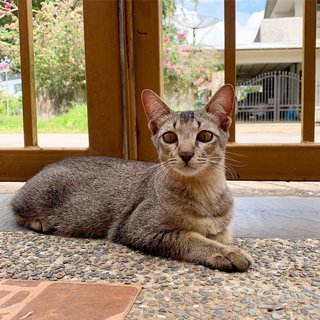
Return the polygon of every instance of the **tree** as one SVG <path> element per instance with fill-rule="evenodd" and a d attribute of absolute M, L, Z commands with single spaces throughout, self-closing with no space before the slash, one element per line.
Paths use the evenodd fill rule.
<path fill-rule="evenodd" d="M 164 78 L 164 83 L 166 87 L 177 93 L 181 92 L 181 89 L 192 90 L 194 97 L 194 106 L 198 107 L 203 104 L 203 99 L 210 95 L 212 73 L 222 68 L 216 62 L 215 51 L 211 49 L 204 49 L 200 46 L 195 44 L 188 44 L 187 37 L 185 30 L 181 29 L 174 23 L 172 18 L 176 10 L 175 0 L 164 0 L 163 3 L 163 56 Z M 195 7 L 199 1 L 194 0 Z"/>
<path fill-rule="evenodd" d="M 33 15 L 35 66 L 38 114 L 56 114 L 65 111 L 79 91 L 83 90 L 85 85 L 85 73 L 83 31 L 82 0 L 33 0 Z M 175 93 L 184 88 L 193 92 L 197 104 L 202 95 L 203 89 L 210 88 L 211 75 L 218 67 L 215 62 L 213 50 L 203 50 L 197 45 L 189 45 L 185 31 L 174 24 L 172 18 L 176 10 L 175 0 L 163 0 L 162 12 L 163 16 L 163 53 L 164 81 Z M 17 9 L 17 0 L 0 0 L 0 62 L 5 56 L 10 58 L 10 68 L 15 72 L 20 72 L 20 60 Z M 193 0 L 196 6 L 199 0 Z"/>
<path fill-rule="evenodd" d="M 38 110 L 40 113 L 47 113 L 55 114 L 63 112 L 75 98 L 76 94 L 85 87 L 85 68 L 84 55 L 83 32 L 82 2 L 77 0 L 52 0 L 50 1 L 35 1 L 35 6 L 33 11 L 34 47 L 34 52 L 35 56 L 34 63 L 38 101 L 40 102 Z M 6 22 L 1 28 L 0 37 L 0 44 L 3 54 L 9 57 L 11 61 L 10 66 L 13 71 L 20 71 L 20 60 L 18 38 L 18 22 L 16 16 L 16 2 L 1 1 L 2 5 L 2 12 L 5 12 Z"/>

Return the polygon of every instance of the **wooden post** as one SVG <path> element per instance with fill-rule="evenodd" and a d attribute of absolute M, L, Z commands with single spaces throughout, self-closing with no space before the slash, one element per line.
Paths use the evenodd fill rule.
<path fill-rule="evenodd" d="M 151 89 L 161 96 L 163 87 L 161 87 L 163 74 L 161 52 L 161 18 L 160 1 L 148 1 L 133 0 L 133 29 L 134 51 L 135 88 L 137 121 L 138 129 L 138 142 L 137 147 L 139 160 L 150 161 L 156 161 L 157 155 L 154 147 L 151 142 L 151 134 L 147 125 L 147 120 L 141 102 L 141 94 L 142 90 L 147 88 Z"/>
<path fill-rule="evenodd" d="M 116 0 L 83 0 L 84 27 L 85 51 L 87 93 L 88 117 L 89 147 L 94 150 L 97 154 L 118 157 L 123 157 L 123 135 L 122 118 L 121 95 L 119 34 L 118 15 L 118 4 Z"/>
<path fill-rule="evenodd" d="M 302 77 L 302 142 L 314 142 L 315 118 L 315 81 L 316 59 L 316 37 L 317 15 L 317 0 L 305 0 L 304 3 L 303 30 L 303 54 Z"/>
<path fill-rule="evenodd" d="M 235 26 L 236 17 L 235 8 L 235 0 L 224 0 L 224 16 L 225 22 L 224 20 L 225 36 L 224 64 L 225 68 L 225 83 L 229 83 L 236 89 L 236 44 L 235 35 L 236 37 Z M 232 113 L 232 124 L 229 131 L 229 142 L 235 142 L 236 135 L 235 120 L 235 106 Z"/>
<path fill-rule="evenodd" d="M 18 3 L 19 23 L 20 45 L 21 72 L 22 86 L 23 119 L 24 131 L 24 142 L 25 146 L 37 146 L 37 128 L 36 105 L 35 83 L 34 72 L 34 62 L 33 39 L 32 14 L 32 0 L 19 0 Z"/>

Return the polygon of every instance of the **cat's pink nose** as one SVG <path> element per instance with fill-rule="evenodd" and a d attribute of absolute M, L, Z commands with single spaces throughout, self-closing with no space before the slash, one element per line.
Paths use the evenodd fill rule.
<path fill-rule="evenodd" d="M 189 162 L 194 155 L 195 154 L 191 151 L 187 151 L 183 152 L 180 152 L 179 155 L 186 164 Z"/>

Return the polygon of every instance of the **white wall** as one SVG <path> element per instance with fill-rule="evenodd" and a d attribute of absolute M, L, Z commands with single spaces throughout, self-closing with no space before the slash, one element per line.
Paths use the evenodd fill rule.
<path fill-rule="evenodd" d="M 283 18 L 263 19 L 261 23 L 260 34 L 260 42 L 289 42 L 302 43 L 302 17 L 290 17 L 288 18 Z"/>
<path fill-rule="evenodd" d="M 15 85 L 21 85 L 21 79 L 11 79 L 13 80 L 1 81 L 0 82 L 0 90 L 1 90 L 10 95 L 16 97 L 21 96 L 21 91 L 16 92 Z"/>

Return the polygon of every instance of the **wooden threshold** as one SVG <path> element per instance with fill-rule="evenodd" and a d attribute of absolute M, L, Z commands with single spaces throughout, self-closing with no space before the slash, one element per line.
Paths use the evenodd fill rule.
<path fill-rule="evenodd" d="M 0 181 L 25 181 L 34 175 L 47 165 L 51 163 L 56 162 L 65 158 L 70 157 L 97 155 L 99 154 L 92 149 L 88 148 L 67 148 L 69 149 L 53 148 L 25 147 L 27 148 L 12 148 L 0 149 Z"/>
<path fill-rule="evenodd" d="M 232 180 L 268 180 L 291 181 L 320 181 L 320 170 L 309 170 L 319 166 L 320 152 L 320 145 L 307 143 L 301 144 L 283 144 L 263 145 L 237 144 L 229 143 L 227 149 L 227 157 L 233 159 L 227 161 L 228 167 L 232 167 L 230 175 L 228 172 L 228 178 Z M 49 164 L 63 159 L 67 157 L 82 156 L 92 156 L 99 155 L 98 151 L 88 148 L 70 149 L 44 148 L 28 147 L 30 148 L 0 149 L 0 181 L 25 181 L 38 172 L 45 166 Z"/>
<path fill-rule="evenodd" d="M 311 143 L 287 144 L 236 144 L 230 143 L 227 147 L 227 157 L 233 159 L 226 163 L 234 169 L 231 169 L 232 173 L 228 174 L 228 178 L 232 180 L 267 180 L 290 181 L 320 181 L 319 161 L 320 157 L 320 145 Z"/>

